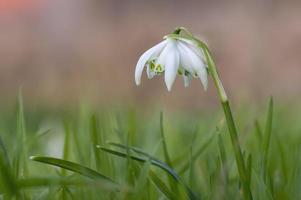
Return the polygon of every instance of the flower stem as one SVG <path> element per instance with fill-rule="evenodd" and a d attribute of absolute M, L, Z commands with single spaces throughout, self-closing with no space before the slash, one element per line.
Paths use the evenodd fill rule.
<path fill-rule="evenodd" d="M 235 156 L 239 175 L 242 186 L 243 191 L 244 199 L 249 200 L 253 200 L 252 195 L 250 187 L 250 183 L 248 173 L 239 142 L 238 135 L 231 109 L 227 95 L 218 74 L 216 66 L 211 56 L 208 46 L 203 42 L 193 36 L 186 28 L 182 27 L 177 27 L 173 33 L 166 37 L 170 37 L 179 38 L 180 31 L 184 31 L 187 35 L 181 37 L 186 38 L 196 42 L 199 47 L 203 49 L 207 63 L 209 73 L 212 77 L 218 93 L 223 109 L 227 124 Z"/>
<path fill-rule="evenodd" d="M 215 85 L 217 89 L 219 97 L 221 101 L 222 106 L 225 116 L 228 128 L 230 135 L 233 148 L 236 159 L 236 162 L 239 174 L 240 179 L 243 189 L 243 191 L 244 199 L 248 200 L 252 200 L 252 195 L 250 187 L 250 183 L 248 179 L 248 172 L 247 172 L 242 152 L 239 142 L 238 135 L 231 109 L 229 101 L 221 81 L 218 74 L 217 69 L 213 61 L 208 48 L 203 42 L 202 45 L 206 58 L 208 66 L 209 73 L 210 73 L 213 79 Z"/>
<path fill-rule="evenodd" d="M 243 187 L 243 191 L 244 197 L 246 200 L 250 200 L 253 198 L 252 197 L 249 180 L 248 179 L 248 175 L 243 157 L 243 156 L 239 142 L 237 131 L 233 117 L 229 103 L 229 101 L 225 101 L 227 102 L 222 102 L 222 105 L 225 116 L 227 122 L 228 128 L 230 135 L 232 144 L 236 159 L 237 166 L 241 182 Z"/>

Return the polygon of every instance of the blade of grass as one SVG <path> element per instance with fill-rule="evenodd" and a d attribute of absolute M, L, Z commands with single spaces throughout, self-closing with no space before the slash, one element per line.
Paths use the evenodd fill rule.
<path fill-rule="evenodd" d="M 169 166 L 162 162 L 157 159 L 152 159 L 152 157 L 150 157 L 144 158 L 132 155 L 130 155 L 130 158 L 137 161 L 144 163 L 145 161 L 146 163 L 149 158 L 151 160 L 151 164 L 160 168 L 172 176 L 175 180 L 179 181 L 180 179 L 179 177 L 174 170 L 169 167 Z M 120 157 L 127 158 L 128 155 L 129 154 L 114 150 L 113 150 L 99 145 L 96 147 L 104 151 Z M 127 148 L 126 146 L 125 148 Z"/>
<path fill-rule="evenodd" d="M 153 160 L 155 160 L 159 162 L 161 162 L 161 161 L 147 153 L 145 153 L 142 149 L 135 147 L 131 147 L 133 146 L 128 147 L 124 145 L 118 143 L 110 142 L 106 142 L 110 145 L 126 150 L 127 149 L 131 150 L 136 153 L 144 156 L 149 157 Z"/>
<path fill-rule="evenodd" d="M 178 185 L 182 185 L 185 189 L 190 199 L 195 199 L 195 195 L 194 194 L 186 184 L 182 182 L 180 178 L 176 172 L 166 164 L 160 161 L 158 161 L 158 159 L 153 160 L 151 156 L 146 157 L 148 158 L 137 157 L 139 156 L 128 155 L 125 153 L 118 151 L 114 150 L 104 147 L 98 145 L 97 148 L 98 148 L 104 151 L 120 157 L 127 158 L 127 156 L 130 156 L 130 158 L 139 162 L 145 163 L 149 159 L 151 160 L 151 164 L 160 168 L 164 171 L 168 173 L 170 176 L 174 178 Z M 147 155 L 146 153 L 143 154 Z"/>
<path fill-rule="evenodd" d="M 169 155 L 166 141 L 165 137 L 163 121 L 163 113 L 161 110 L 160 115 L 160 134 L 162 142 L 163 148 L 164 159 L 166 164 L 170 167 L 173 168 L 171 160 Z M 168 178 L 169 184 L 172 189 L 173 190 L 177 192 L 178 190 L 177 185 L 175 185 L 173 179 L 172 181 L 170 176 L 168 176 Z"/>
<path fill-rule="evenodd" d="M 143 197 L 143 192 L 145 192 L 144 189 L 146 185 L 149 172 L 151 165 L 151 161 L 149 158 L 144 164 L 141 170 L 138 178 L 135 184 L 134 195 L 133 199 L 142 199 Z"/>
<path fill-rule="evenodd" d="M 132 164 L 132 159 L 130 155 L 131 153 L 129 148 L 128 148 L 131 142 L 131 134 L 132 133 L 128 132 L 126 140 L 126 144 L 125 148 L 126 152 L 126 169 L 127 167 L 126 173 L 127 171 L 126 177 L 128 184 L 133 185 L 134 185 L 135 179 L 136 178 L 135 175 L 139 173 L 137 169 L 136 167 L 135 169 L 133 162 Z"/>
<path fill-rule="evenodd" d="M 48 177 L 33 177 L 29 178 L 26 178 L 18 180 L 18 186 L 21 188 L 35 188 L 39 187 L 43 188 L 49 186 L 72 186 L 93 187 L 98 187 L 107 190 L 112 191 L 116 191 L 117 187 L 116 188 L 116 184 L 112 184 L 105 180 L 104 182 L 102 179 L 94 180 L 83 178 L 78 178 L 62 177 L 58 178 Z"/>
<path fill-rule="evenodd" d="M 267 173 L 268 169 L 267 170 L 268 158 L 269 150 L 271 135 L 272 130 L 273 114 L 273 97 L 270 97 L 268 109 L 266 121 L 265 125 L 264 136 L 263 151 L 263 174 L 265 181 L 267 177 Z"/>
<path fill-rule="evenodd" d="M 121 144 L 109 142 L 108 144 L 124 149 L 132 150 L 140 155 L 147 157 L 147 159 L 145 158 L 138 157 L 133 159 L 140 159 L 142 160 L 139 162 L 144 162 L 148 159 L 150 159 L 152 164 L 164 170 L 165 171 L 162 167 L 166 166 L 165 167 L 167 171 L 168 170 L 170 171 L 169 173 L 173 173 L 173 175 L 171 174 L 170 175 L 176 180 L 180 182 L 180 178 L 179 177 L 174 170 L 167 165 L 163 162 L 152 156 L 151 155 L 144 152 L 140 149 L 135 147 L 127 147 Z M 194 194 L 192 192 L 189 187 L 187 187 L 183 182 L 183 184 L 188 191 L 191 197 L 194 198 Z M 98 146 L 98 148 L 101 148 L 101 146 Z M 117 153 L 121 153 L 123 152 L 119 152 Z M 140 160 L 136 160 L 138 161 Z M 143 160 L 145 161 L 142 161 Z M 161 166 L 158 166 L 159 165 Z"/>
<path fill-rule="evenodd" d="M 10 166 L 7 164 L 9 164 L 5 158 L 2 152 L 0 152 L 0 181 L 2 182 L 2 186 L 4 187 L 2 192 L 7 193 L 11 195 L 13 195 L 17 193 L 18 189 L 15 178 L 13 175 L 12 171 L 10 170 Z"/>
<path fill-rule="evenodd" d="M 289 195 L 289 199 L 300 199 L 301 194 L 300 190 L 301 178 L 301 146 L 299 145 L 298 144 L 297 150 L 294 156 L 293 155 L 294 161 L 293 166 L 291 166 L 292 168 L 289 179 L 288 184 Z"/>
<path fill-rule="evenodd" d="M 260 144 L 261 142 L 262 144 L 262 139 L 263 135 L 262 130 L 261 128 L 258 120 L 254 120 L 256 121 L 254 123 L 256 136 Z"/>
<path fill-rule="evenodd" d="M 85 161 L 82 149 L 82 146 L 80 145 L 79 132 L 77 129 L 73 129 L 73 135 L 74 145 L 76 150 L 76 154 L 78 159 L 80 163 L 84 163 Z"/>
<path fill-rule="evenodd" d="M 257 197 L 255 196 L 254 195 L 254 199 L 267 199 L 272 200 L 274 199 L 270 191 L 264 181 L 261 177 L 262 176 L 259 176 L 257 172 L 253 169 L 252 172 L 254 179 L 255 184 L 257 187 L 257 193 L 254 193 L 258 195 Z"/>
<path fill-rule="evenodd" d="M 65 135 L 64 141 L 63 152 L 63 159 L 61 160 L 68 160 L 69 156 L 70 142 L 70 128 L 68 122 L 66 122 L 64 123 Z M 62 168 L 61 169 L 61 174 L 62 176 L 66 176 L 67 174 L 66 169 Z"/>
<path fill-rule="evenodd" d="M 161 110 L 160 115 L 160 132 L 163 148 L 164 157 L 165 159 L 165 163 L 171 167 L 171 168 L 173 167 L 171 161 L 168 151 L 168 150 L 165 137 L 163 122 L 163 113 Z"/>
<path fill-rule="evenodd" d="M 212 142 L 215 137 L 215 135 L 212 135 L 210 138 L 201 145 L 200 146 L 198 150 L 194 153 L 192 157 L 192 161 L 195 162 L 198 157 L 203 153 Z M 188 161 L 184 163 L 184 164 L 179 170 L 179 174 L 182 175 L 189 167 L 190 163 L 189 159 Z"/>
<path fill-rule="evenodd" d="M 251 181 L 252 175 L 252 156 L 253 155 L 249 154 L 247 159 L 246 168 L 247 166 L 248 178 L 247 176 L 248 180 L 248 184 L 251 185 L 251 183 L 252 179 Z"/>
<path fill-rule="evenodd" d="M 176 195 L 172 192 L 164 182 L 164 181 L 157 176 L 156 173 L 151 170 L 150 169 L 149 174 L 150 178 L 152 181 L 156 186 L 167 198 L 173 200 L 171 199 L 176 199 Z"/>
<path fill-rule="evenodd" d="M 193 147 L 197 137 L 197 135 L 199 128 L 199 124 L 197 124 L 193 133 L 193 134 L 190 147 L 189 160 L 189 187 L 191 188 L 193 187 L 194 177 L 194 168 L 193 151 Z"/>
<path fill-rule="evenodd" d="M 102 179 L 114 184 L 118 184 L 117 183 L 108 177 L 105 176 L 91 169 L 76 163 L 60 159 L 51 157 L 33 156 L 30 157 L 31 160 L 39 162 L 44 163 L 62 168 L 78 173 L 84 176 L 88 177 L 92 179 Z"/>
<path fill-rule="evenodd" d="M 23 104 L 23 100 L 21 90 L 20 90 L 18 95 L 17 112 L 17 155 L 17 162 L 15 166 L 16 166 L 17 177 L 25 177 L 28 175 L 29 169 L 28 171 L 27 158 L 27 149 L 25 145 L 26 143 L 26 135 L 25 120 Z"/>
<path fill-rule="evenodd" d="M 136 133 L 137 135 L 136 126 L 137 121 L 136 118 L 136 113 L 134 109 L 131 109 L 128 114 L 128 126 L 129 130 L 128 131 L 128 141 L 129 145 L 135 145 L 136 143 Z"/>
<path fill-rule="evenodd" d="M 220 154 L 221 161 L 222 165 L 222 172 L 225 183 L 226 186 L 227 184 L 228 182 L 229 184 L 229 180 L 228 169 L 229 169 L 227 159 L 226 152 L 223 140 L 222 141 L 222 137 L 220 133 L 218 136 L 218 143 Z"/>
<path fill-rule="evenodd" d="M 135 188 L 134 195 L 133 199 L 143 199 L 143 196 L 141 195 L 145 194 L 144 186 L 148 187 L 147 186 L 148 180 L 148 176 L 151 166 L 151 156 L 148 156 L 148 158 L 146 162 L 144 164 L 140 171 L 140 169 L 139 165 L 136 163 L 132 163 L 134 168 L 137 170 L 135 171 L 139 171 L 139 176 L 135 184 Z M 152 155 L 153 155 L 157 152 L 158 148 L 161 143 L 161 140 L 156 146 L 155 144 L 153 148 L 152 152 L 153 151 Z M 148 154 L 141 151 L 139 149 L 139 152 L 141 152 L 145 155 L 149 155 Z M 133 149 L 127 147 L 128 149 L 127 154 L 128 152 Z M 121 148 L 123 147 L 118 146 Z M 144 197 L 145 199 L 145 196 Z"/>
<path fill-rule="evenodd" d="M 280 139 L 278 134 L 275 134 L 276 144 L 277 144 L 277 148 L 279 151 L 281 167 L 284 179 L 284 183 L 286 183 L 288 180 L 289 176 L 289 172 L 288 167 L 289 169 L 288 165 L 289 166 L 286 160 L 286 154 L 284 146 Z"/>
<path fill-rule="evenodd" d="M 11 167 L 10 161 L 9 159 L 7 150 L 5 146 L 1 137 L 0 138 L 0 155 L 2 158 L 3 162 L 6 166 Z"/>
<path fill-rule="evenodd" d="M 6 148 L 3 142 L 1 136 L 0 139 L 0 182 L 1 182 L 3 187 L 4 187 L 2 192 L 7 193 L 11 195 L 16 194 L 18 190 L 15 178 L 11 170 L 11 167 L 7 152 Z"/>
<path fill-rule="evenodd" d="M 91 125 L 90 136 L 93 150 L 95 161 L 96 168 L 97 170 L 101 170 L 101 162 L 100 164 L 101 157 L 100 152 L 96 149 L 96 145 L 99 144 L 99 136 L 98 138 L 99 133 L 97 124 L 97 120 L 96 115 L 92 115 L 90 121 Z"/>
<path fill-rule="evenodd" d="M 189 187 L 191 188 L 193 187 L 194 175 L 194 163 L 192 159 L 193 151 L 192 145 L 191 148 L 189 159 L 190 160 L 189 173 Z"/>

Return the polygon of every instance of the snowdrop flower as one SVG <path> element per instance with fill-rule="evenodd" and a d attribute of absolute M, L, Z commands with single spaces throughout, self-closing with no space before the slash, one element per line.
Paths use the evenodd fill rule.
<path fill-rule="evenodd" d="M 165 40 L 156 45 L 142 54 L 137 63 L 135 73 L 135 81 L 138 86 L 140 83 L 142 73 L 145 67 L 149 78 L 165 73 L 165 82 L 168 90 L 170 91 L 178 73 L 183 76 L 185 86 L 187 87 L 193 77 L 200 78 L 200 79 L 206 91 L 208 83 L 207 77 L 209 72 L 217 91 L 225 116 L 232 144 L 236 159 L 236 162 L 243 191 L 244 199 L 252 200 L 252 194 L 251 189 L 247 181 L 248 172 L 244 161 L 243 154 L 241 149 L 235 124 L 230 105 L 227 95 L 219 76 L 217 69 L 207 45 L 203 42 L 195 37 L 185 27 L 178 27 L 173 33 L 164 37 Z M 185 35 L 180 35 L 180 32 L 184 32 Z"/>
<path fill-rule="evenodd" d="M 141 81 L 142 72 L 146 66 L 147 75 L 149 79 L 153 78 L 155 75 L 159 75 L 165 72 L 165 81 L 168 91 L 170 91 L 174 82 L 176 78 L 177 74 L 183 76 L 185 88 L 188 86 L 193 77 L 200 79 L 206 91 L 208 85 L 207 70 L 207 66 L 205 61 L 205 57 L 202 49 L 198 47 L 196 43 L 192 40 L 187 39 L 182 37 L 176 38 L 165 37 L 165 40 L 151 48 L 141 55 L 136 66 L 135 75 L 135 81 L 138 86 Z"/>

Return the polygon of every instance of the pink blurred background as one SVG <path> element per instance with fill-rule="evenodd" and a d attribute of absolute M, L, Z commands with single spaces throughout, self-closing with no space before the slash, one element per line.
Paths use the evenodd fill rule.
<path fill-rule="evenodd" d="M 216 99 L 214 87 L 212 83 L 207 94 L 203 90 L 199 80 L 194 80 L 190 88 L 184 89 L 182 79 L 178 78 L 171 92 L 167 93 L 162 77 L 148 80 L 144 74 L 141 86 L 136 87 L 134 83 L 134 69 L 138 58 L 146 50 L 161 40 L 164 35 L 172 31 L 177 26 L 185 26 L 209 44 L 215 58 L 225 85 L 231 96 L 237 101 L 245 100 L 249 98 L 253 101 L 265 99 L 270 95 L 286 101 L 292 101 L 301 95 L 301 1 L 227 1 L 219 2 L 211 1 L 155 0 L 151 1 L 131 0 L 0 0 L 0 87 L 1 101 L 7 102 L 16 96 L 19 87 L 22 86 L 23 92 L 30 103 L 65 104 L 75 103 L 83 99 L 87 99 L 98 104 L 117 102 L 146 105 L 150 103 L 159 102 L 176 106 L 190 107 L 204 103 L 208 104 L 215 103 Z"/>

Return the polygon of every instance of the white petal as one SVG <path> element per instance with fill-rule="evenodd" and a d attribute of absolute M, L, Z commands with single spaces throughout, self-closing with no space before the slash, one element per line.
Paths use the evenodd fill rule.
<path fill-rule="evenodd" d="M 172 41 L 167 44 L 166 48 L 168 51 L 165 62 L 165 81 L 168 91 L 170 91 L 174 82 L 176 78 L 179 66 L 179 53 L 177 49 L 176 42 L 174 41 Z"/>
<path fill-rule="evenodd" d="M 166 39 L 167 44 L 166 45 L 160 54 L 157 60 L 156 61 L 156 65 L 161 65 L 161 66 L 164 70 L 166 58 L 171 49 L 171 45 L 174 40 L 172 39 Z"/>
<path fill-rule="evenodd" d="M 202 83 L 205 90 L 205 92 L 208 88 L 208 76 L 206 66 L 202 66 L 204 67 L 201 67 L 197 73 Z"/>
<path fill-rule="evenodd" d="M 188 87 L 192 79 L 192 77 L 189 73 L 189 75 L 184 75 L 183 73 L 184 85 L 186 87 Z"/>
<path fill-rule="evenodd" d="M 196 42 L 195 42 L 192 40 L 184 38 L 178 38 L 179 42 L 184 43 L 187 45 L 187 44 L 193 46 L 197 46 Z"/>
<path fill-rule="evenodd" d="M 192 67 L 192 73 L 196 73 L 200 78 L 205 90 L 207 89 L 208 85 L 207 73 L 206 66 L 200 57 L 196 55 L 196 54 L 193 50 L 183 43 L 179 42 L 178 43 L 178 47 L 181 53 L 181 58 L 183 61 L 183 63 L 181 59 L 181 62 L 183 64 L 183 68 L 190 72 Z M 186 68 L 188 64 L 189 66 L 190 67 Z"/>
<path fill-rule="evenodd" d="M 161 42 L 148 50 L 144 53 L 142 54 L 137 63 L 135 71 L 135 81 L 137 85 L 139 85 L 141 80 L 141 76 L 145 65 L 148 60 L 160 53 L 165 46 L 167 42 L 165 40 Z"/>
<path fill-rule="evenodd" d="M 180 41 L 178 42 L 183 43 L 186 45 L 191 49 L 201 58 L 204 63 L 206 59 L 205 60 L 205 55 L 203 49 L 197 46 L 199 45 L 195 44 L 197 43 L 193 41 L 185 38 L 179 38 Z"/>
<path fill-rule="evenodd" d="M 187 55 L 186 51 L 178 44 L 178 49 L 180 56 L 180 65 L 183 69 L 183 71 L 187 70 L 189 73 L 193 74 L 194 72 L 190 59 Z"/>

